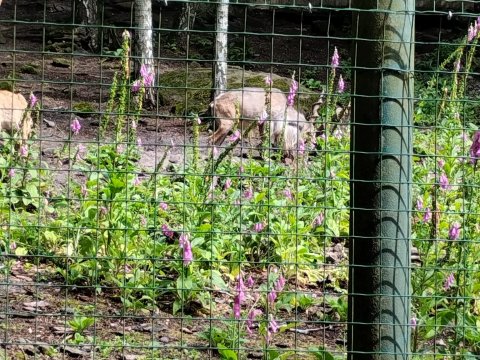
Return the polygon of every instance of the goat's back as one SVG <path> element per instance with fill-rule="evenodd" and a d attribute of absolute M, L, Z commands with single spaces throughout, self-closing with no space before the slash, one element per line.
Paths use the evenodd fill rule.
<path fill-rule="evenodd" d="M 0 90 L 0 130 L 13 131 L 19 131 L 22 123 L 23 115 L 28 105 L 27 101 L 23 95 L 14 93 L 6 90 Z M 22 135 L 24 139 L 28 138 L 31 130 L 32 122 L 29 114 L 27 114 L 24 123 L 24 128 L 22 129 Z"/>
<path fill-rule="evenodd" d="M 287 99 L 285 95 L 281 90 L 274 88 L 271 89 L 271 93 L 267 96 L 265 89 L 258 87 L 246 87 L 244 88 L 227 90 L 227 91 L 217 96 L 214 102 L 214 108 L 217 113 L 219 112 L 233 116 L 235 115 L 235 104 L 239 104 L 240 115 L 246 119 L 255 119 L 266 110 L 271 108 L 272 117 L 277 117 L 274 115 L 282 116 L 285 110 Z"/>

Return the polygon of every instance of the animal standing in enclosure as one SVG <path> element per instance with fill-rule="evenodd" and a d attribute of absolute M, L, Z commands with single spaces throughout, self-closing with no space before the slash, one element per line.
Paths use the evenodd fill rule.
<path fill-rule="evenodd" d="M 267 90 L 257 87 L 247 87 L 240 89 L 229 90 L 217 96 L 210 106 L 215 117 L 216 131 L 211 137 L 211 143 L 215 145 L 221 145 L 230 131 L 234 129 L 237 116 L 239 116 L 241 133 L 247 127 L 249 122 L 254 121 L 258 123 L 258 128 L 262 145 L 265 137 L 265 125 L 269 126 L 271 142 L 276 146 L 282 145 L 284 153 L 287 157 L 292 157 L 305 143 L 306 138 L 313 130 L 312 124 L 308 122 L 303 114 L 288 104 L 287 97 L 281 90 L 274 88 Z"/>
<path fill-rule="evenodd" d="M 14 93 L 7 90 L 0 90 L 0 130 L 5 130 L 10 132 L 17 131 L 21 133 L 22 139 L 24 141 L 29 138 L 33 126 L 33 122 L 30 114 L 26 111 L 28 103 L 23 95 Z"/>

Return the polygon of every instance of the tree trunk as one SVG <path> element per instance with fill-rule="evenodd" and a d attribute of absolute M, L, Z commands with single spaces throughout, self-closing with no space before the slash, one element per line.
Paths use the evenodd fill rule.
<path fill-rule="evenodd" d="M 193 29 L 194 24 L 197 10 L 199 4 L 195 3 L 186 2 L 182 5 L 182 9 L 179 17 L 178 18 L 178 25 L 177 27 L 179 31 L 177 40 L 177 44 L 179 48 L 183 50 L 187 50 L 189 30 Z"/>
<path fill-rule="evenodd" d="M 75 0 L 76 11 L 75 14 L 76 22 L 88 26 L 77 29 L 77 33 L 85 39 L 81 42 L 93 52 L 96 52 L 99 48 L 100 45 L 99 40 L 98 15 L 98 7 L 103 2 L 96 0 Z"/>
<path fill-rule="evenodd" d="M 228 22 L 229 0 L 221 0 L 217 6 L 216 39 L 215 53 L 216 52 L 215 57 L 216 61 L 214 65 L 214 72 L 215 76 L 214 81 L 214 86 L 215 96 L 217 96 L 227 89 L 227 74 L 228 36 Z"/>
<path fill-rule="evenodd" d="M 154 75 L 154 79 L 152 85 L 146 89 L 145 99 L 148 105 L 153 106 L 156 104 L 154 89 L 156 79 L 153 52 L 152 25 L 152 4 L 151 0 L 135 0 L 135 23 L 137 28 L 135 38 L 135 54 L 138 58 L 137 61 L 136 72 L 138 73 L 143 63 Z"/>

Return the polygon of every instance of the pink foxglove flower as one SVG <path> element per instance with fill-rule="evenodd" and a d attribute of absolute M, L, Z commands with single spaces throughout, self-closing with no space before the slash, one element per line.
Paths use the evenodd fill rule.
<path fill-rule="evenodd" d="M 345 84 L 342 76 L 341 74 L 338 81 L 337 90 L 338 93 L 343 93 L 345 88 Z"/>
<path fill-rule="evenodd" d="M 450 240 L 456 240 L 459 238 L 460 230 L 460 224 L 459 224 L 455 222 L 455 224 L 454 222 L 449 230 L 449 234 L 448 235 Z"/>
<path fill-rule="evenodd" d="M 289 189 L 285 189 L 284 191 L 283 189 L 283 194 L 287 200 L 293 200 L 293 196 L 291 191 Z"/>
<path fill-rule="evenodd" d="M 411 324 L 412 329 L 415 329 L 418 323 L 418 321 L 416 317 L 414 316 L 413 316 L 410 321 L 410 326 Z"/>
<path fill-rule="evenodd" d="M 422 198 L 418 198 L 417 201 L 417 210 L 423 210 L 424 207 L 423 200 Z"/>
<path fill-rule="evenodd" d="M 439 185 L 440 183 L 440 188 L 444 190 L 448 190 L 450 187 L 448 177 L 444 173 L 440 176 Z"/>
<path fill-rule="evenodd" d="M 28 156 L 28 146 L 26 145 L 22 145 L 20 148 L 19 153 L 20 151 L 20 156 L 25 158 L 26 157 Z"/>
<path fill-rule="evenodd" d="M 72 122 L 70 128 L 71 126 L 71 130 L 74 135 L 78 135 L 81 129 L 81 125 L 78 119 L 76 117 Z"/>
<path fill-rule="evenodd" d="M 168 209 L 168 205 L 166 203 L 162 202 L 161 201 L 159 205 L 160 209 L 163 209 L 161 210 L 166 211 Z"/>
<path fill-rule="evenodd" d="M 430 208 L 427 207 L 424 214 L 423 218 L 423 222 L 426 223 L 430 221 L 432 217 L 432 214 Z"/>
<path fill-rule="evenodd" d="M 174 233 L 173 232 L 168 226 L 167 224 L 163 224 L 161 228 L 164 235 L 169 238 L 173 238 Z"/>
<path fill-rule="evenodd" d="M 313 225 L 314 227 L 318 227 L 322 225 L 324 221 L 324 217 L 323 213 L 319 213 L 315 218 L 313 222 Z"/>
<path fill-rule="evenodd" d="M 331 61 L 331 65 L 333 69 L 336 69 L 339 65 L 340 59 L 337 48 L 335 46 L 334 51 Z"/>
<path fill-rule="evenodd" d="M 253 198 L 253 189 L 250 187 L 245 190 L 243 195 L 245 199 L 249 200 Z"/>
<path fill-rule="evenodd" d="M 292 78 L 292 81 L 290 87 L 289 94 L 287 98 L 287 105 L 289 106 L 293 106 L 294 104 L 295 97 L 297 93 L 298 89 L 298 82 Z"/>
<path fill-rule="evenodd" d="M 133 82 L 131 87 L 131 91 L 135 93 L 139 91 L 141 86 L 141 84 L 140 79 L 139 81 L 138 79 Z"/>
<path fill-rule="evenodd" d="M 30 109 L 31 108 L 33 108 L 36 104 L 38 100 L 36 96 L 35 96 L 32 91 L 32 93 L 30 93 L 29 102 Z"/>
<path fill-rule="evenodd" d="M 469 151 L 471 159 L 471 163 L 475 165 L 478 159 L 479 161 L 480 157 L 480 130 L 475 132 L 472 140 L 473 140 L 472 144 Z"/>
<path fill-rule="evenodd" d="M 148 87 L 152 86 L 154 81 L 154 74 L 149 65 L 147 64 L 142 64 L 140 70 L 140 74 L 143 79 L 144 83 L 145 86 Z"/>
<path fill-rule="evenodd" d="M 183 247 L 183 260 L 184 266 L 188 266 L 193 260 L 193 255 L 191 245 L 189 241 L 187 240 L 185 240 L 182 249 Z"/>
<path fill-rule="evenodd" d="M 454 285 L 455 281 L 454 274 L 452 273 L 450 273 L 448 277 L 445 279 L 444 286 L 444 290 L 446 291 L 448 290 Z"/>
<path fill-rule="evenodd" d="M 235 130 L 233 134 L 229 137 L 229 140 L 230 142 L 234 142 L 240 139 L 241 137 L 240 131 L 239 130 Z"/>
<path fill-rule="evenodd" d="M 231 186 L 232 182 L 230 178 L 227 178 L 225 181 L 224 186 L 224 190 L 228 190 Z"/>
<path fill-rule="evenodd" d="M 254 224 L 254 231 L 258 233 L 263 231 L 265 227 L 264 223 L 263 222 L 259 222 L 259 223 Z"/>

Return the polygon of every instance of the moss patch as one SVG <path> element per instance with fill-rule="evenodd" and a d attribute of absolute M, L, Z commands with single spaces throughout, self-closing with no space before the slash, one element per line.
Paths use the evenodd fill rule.
<path fill-rule="evenodd" d="M 178 69 L 161 74 L 159 84 L 160 88 L 159 91 L 165 105 L 174 109 L 175 114 L 180 115 L 185 115 L 189 113 L 199 113 L 206 110 L 210 101 L 212 81 L 211 69 L 203 68 L 189 68 L 187 73 L 186 69 Z M 231 67 L 228 71 L 228 82 L 227 87 L 230 89 L 244 87 L 265 87 L 265 77 L 269 74 L 256 72 L 246 71 L 237 67 Z M 305 112 L 309 112 L 313 103 L 318 99 L 318 93 L 312 91 L 300 85 L 300 108 Z M 288 93 L 290 85 L 291 79 L 275 75 L 272 76 L 273 87 Z"/>
<path fill-rule="evenodd" d="M 78 103 L 77 103 L 72 106 L 72 110 L 76 113 L 80 114 L 79 115 L 87 113 L 94 113 L 95 111 L 94 107 L 89 103 L 87 102 L 80 102 Z"/>
<path fill-rule="evenodd" d="M 39 75 L 40 73 L 39 66 L 35 64 L 25 64 L 20 67 L 19 72 L 21 73 L 35 75 Z"/>

